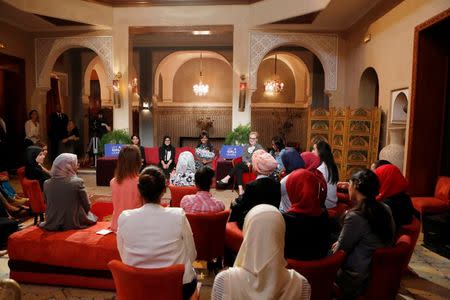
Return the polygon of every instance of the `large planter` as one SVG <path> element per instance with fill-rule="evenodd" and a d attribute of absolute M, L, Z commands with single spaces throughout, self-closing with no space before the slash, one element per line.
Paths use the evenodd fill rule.
<path fill-rule="evenodd" d="M 405 130 L 404 126 L 399 128 L 390 128 L 389 131 L 390 139 L 390 143 L 381 150 L 379 154 L 379 159 L 387 160 L 398 167 L 403 172 L 403 165 L 405 148 L 404 143 Z"/>

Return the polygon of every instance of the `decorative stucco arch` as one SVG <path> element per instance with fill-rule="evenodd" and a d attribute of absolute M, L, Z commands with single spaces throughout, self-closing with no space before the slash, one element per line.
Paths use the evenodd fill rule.
<path fill-rule="evenodd" d="M 273 33 L 254 31 L 250 33 L 250 58 L 249 81 L 249 89 L 256 90 L 256 80 L 258 67 L 263 59 L 271 50 L 284 45 L 297 45 L 306 48 L 315 54 L 321 62 L 324 69 L 325 77 L 325 92 L 335 91 L 337 88 L 337 75 L 338 53 L 338 37 L 334 34 L 297 33 Z"/>
<path fill-rule="evenodd" d="M 90 92 L 90 80 L 92 71 L 95 70 L 98 76 L 100 85 L 101 96 L 102 104 L 105 105 L 112 105 L 111 97 L 112 81 L 108 80 L 104 65 L 98 55 L 91 60 L 86 69 L 84 73 L 83 96 L 83 103 L 87 105 L 89 101 L 88 96 L 89 98 Z M 102 103 L 106 101 L 108 103 Z"/>
<path fill-rule="evenodd" d="M 35 40 L 36 60 L 35 77 L 36 75 L 36 86 L 40 89 L 50 89 L 50 74 L 57 59 L 63 52 L 71 48 L 85 47 L 95 52 L 99 57 L 105 67 L 105 71 L 110 82 L 112 82 L 114 77 L 113 73 L 112 50 L 112 37 L 108 36 L 84 36 L 82 37 L 71 37 L 49 38 L 39 38 Z"/>

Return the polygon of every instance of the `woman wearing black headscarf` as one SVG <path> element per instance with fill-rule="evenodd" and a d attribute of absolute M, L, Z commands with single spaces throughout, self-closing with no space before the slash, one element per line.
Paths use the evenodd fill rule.
<path fill-rule="evenodd" d="M 44 181 L 50 178 L 50 174 L 45 171 L 42 166 L 45 158 L 45 153 L 42 148 L 35 146 L 31 146 L 26 149 L 25 160 L 25 178 L 32 180 L 38 180 L 40 184 L 42 190 Z"/>
<path fill-rule="evenodd" d="M 171 177 L 170 176 L 171 171 L 174 169 L 175 165 L 174 161 L 175 159 L 175 149 L 171 144 L 171 140 L 170 136 L 164 136 L 162 145 L 159 149 L 159 156 L 160 162 L 159 166 L 163 171 L 166 177 L 167 178 Z"/>

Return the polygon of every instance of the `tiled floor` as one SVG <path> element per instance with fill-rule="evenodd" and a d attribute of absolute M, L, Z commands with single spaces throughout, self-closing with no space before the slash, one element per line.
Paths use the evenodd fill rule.
<path fill-rule="evenodd" d="M 421 246 L 422 240 L 422 235 L 418 242 L 412 258 L 409 265 L 416 274 L 408 274 L 402 279 L 401 288 L 397 299 L 450 299 L 450 260 L 436 254 Z M 115 299 L 115 294 L 109 291 L 105 291 L 41 285 L 21 284 L 24 300 L 31 300 L 50 299 L 54 300 L 99 299 Z M 196 263 L 195 266 L 199 274 L 202 285 L 200 299 L 209 299 L 214 275 L 208 274 L 203 263 Z M 83 172 L 79 175 L 84 178 L 89 193 L 107 195 L 111 194 L 109 187 L 97 187 L 95 184 L 95 174 Z M 219 199 L 223 200 L 227 208 L 237 194 L 229 190 L 221 191 L 212 190 L 212 193 Z M 8 255 L 0 257 L 0 279 L 9 278 Z M 17 180 L 12 180 L 13 187 L 20 191 L 21 189 Z M 170 193 L 168 190 L 163 199 L 164 202 L 170 199 Z M 0 300 L 3 293 L 0 289 Z"/>

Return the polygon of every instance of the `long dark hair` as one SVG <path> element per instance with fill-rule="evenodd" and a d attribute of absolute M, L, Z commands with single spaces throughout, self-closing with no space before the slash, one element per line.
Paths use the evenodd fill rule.
<path fill-rule="evenodd" d="M 316 148 L 318 152 L 320 158 L 322 162 L 324 162 L 328 170 L 329 178 L 325 178 L 329 184 L 335 184 L 339 181 L 339 176 L 338 169 L 334 160 L 333 154 L 332 154 L 330 145 L 324 141 L 320 141 L 316 143 Z"/>
<path fill-rule="evenodd" d="M 356 205 L 352 210 L 361 212 L 368 222 L 373 232 L 385 243 L 390 243 L 393 241 L 394 233 L 392 225 L 392 217 L 381 202 L 376 201 L 376 197 L 379 192 L 380 184 L 377 175 L 369 169 L 364 169 L 352 175 L 350 180 L 353 184 L 356 190 L 366 197 Z"/>
<path fill-rule="evenodd" d="M 272 138 L 272 141 L 275 146 L 276 146 L 278 152 L 279 151 L 280 151 L 285 148 L 284 140 L 280 136 L 276 136 Z"/>

